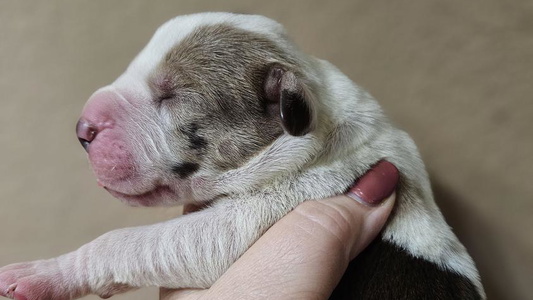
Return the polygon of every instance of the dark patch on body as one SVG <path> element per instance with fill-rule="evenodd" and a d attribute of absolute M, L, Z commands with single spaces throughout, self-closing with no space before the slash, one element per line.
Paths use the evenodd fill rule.
<path fill-rule="evenodd" d="M 206 148 L 208 143 L 206 139 L 198 134 L 199 125 L 197 123 L 193 122 L 184 127 L 178 129 L 187 137 L 189 144 L 190 149 L 194 150 L 198 150 L 200 151 Z"/>
<path fill-rule="evenodd" d="M 465 300 L 477 300 L 481 298 L 473 283 L 463 276 L 450 271 L 444 271 L 435 264 L 420 258 L 416 258 L 399 247 L 378 237 L 361 253 L 350 263 L 343 277 L 329 299 L 336 300 L 352 299 L 401 300 L 413 299 L 444 300 L 460 299 Z"/>
<path fill-rule="evenodd" d="M 198 163 L 188 162 L 184 162 L 182 163 L 178 163 L 174 165 L 173 165 L 171 169 L 173 173 L 177 174 L 179 177 L 183 179 L 188 177 L 198 171 L 199 167 L 200 167 Z"/>
<path fill-rule="evenodd" d="M 187 161 L 198 161 L 197 157 L 190 156 L 190 150 L 201 152 L 202 158 L 205 162 L 223 171 L 241 166 L 253 156 L 270 144 L 283 133 L 279 114 L 274 114 L 275 110 L 269 109 L 264 93 L 264 82 L 270 66 L 275 63 L 296 69 L 295 59 L 280 49 L 268 37 L 223 24 L 199 27 L 193 31 L 168 53 L 152 76 L 149 84 L 156 99 L 165 99 L 165 108 L 173 111 L 172 115 L 180 134 L 177 139 L 185 137 L 188 141 L 188 149 L 181 149 L 182 154 Z M 176 145 L 182 145 L 177 140 Z M 198 133 L 200 127 L 202 134 Z"/>

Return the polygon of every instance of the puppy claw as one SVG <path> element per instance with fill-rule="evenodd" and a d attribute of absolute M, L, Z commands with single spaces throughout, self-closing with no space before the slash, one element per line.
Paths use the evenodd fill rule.
<path fill-rule="evenodd" d="M 12 283 L 7 289 L 5 295 L 5 297 L 7 297 L 11 299 L 15 299 L 15 291 L 17 287 L 17 283 Z"/>

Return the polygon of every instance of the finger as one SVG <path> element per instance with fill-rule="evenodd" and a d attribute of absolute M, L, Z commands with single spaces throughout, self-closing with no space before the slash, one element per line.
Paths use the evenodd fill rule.
<path fill-rule="evenodd" d="M 395 190 L 399 180 L 399 171 L 392 163 L 382 160 L 372 167 L 369 171 L 356 181 L 352 187 L 349 190 L 346 195 L 359 202 L 366 205 L 378 205 L 384 199 L 390 196 Z"/>
<path fill-rule="evenodd" d="M 337 235 L 340 241 L 345 241 L 345 247 L 348 251 L 350 260 L 363 250 L 380 232 L 393 208 L 395 200 L 395 195 L 394 191 L 399 180 L 399 173 L 397 169 L 391 162 L 381 161 L 363 176 L 357 180 L 344 196 L 338 196 L 301 204 L 296 210 L 326 227 L 333 234 Z M 378 209 L 373 208 L 377 206 L 382 206 Z"/>
<path fill-rule="evenodd" d="M 346 196 L 334 197 L 322 200 L 305 202 L 275 224 L 224 274 L 206 294 L 221 299 L 235 299 L 235 295 L 258 299 L 327 298 L 338 283 L 350 260 L 359 252 L 378 234 L 385 222 L 393 206 L 395 195 L 391 195 L 398 180 L 397 169 L 386 162 L 375 165 L 376 172 L 369 172 L 358 181 Z M 380 188 L 387 191 L 379 193 Z"/>
<path fill-rule="evenodd" d="M 364 218 L 364 220 L 360 233 L 352 247 L 350 254 L 350 260 L 354 259 L 357 255 L 365 249 L 379 234 L 386 223 L 388 218 L 391 213 L 394 206 L 395 201 L 396 197 L 396 193 L 394 193 L 387 198 L 386 198 L 379 209 L 372 210 L 367 212 Z M 360 209 L 364 211 L 364 208 Z"/>
<path fill-rule="evenodd" d="M 363 205 L 357 209 L 361 213 L 365 213 L 363 226 L 360 235 L 353 246 L 350 257 L 352 259 L 366 247 L 377 235 L 385 224 L 387 219 L 391 212 L 394 204 L 395 196 L 394 192 L 399 181 L 399 171 L 393 164 L 387 161 L 380 161 L 354 184 L 346 194 L 346 196 L 352 198 Z M 366 207 L 377 205 L 383 205 L 384 207 L 378 210 L 365 210 Z"/>
<path fill-rule="evenodd" d="M 308 209 L 315 209 L 315 211 L 306 211 L 307 216 L 317 222 L 319 222 L 325 226 L 331 228 L 332 226 L 323 220 L 324 214 L 328 212 L 331 207 L 335 210 L 328 215 L 332 218 L 329 221 L 338 220 L 342 218 L 350 218 L 352 221 L 345 220 L 345 224 L 353 223 L 346 229 L 339 228 L 331 230 L 332 233 L 340 229 L 341 233 L 337 234 L 339 238 L 339 242 L 347 241 L 341 248 L 345 248 L 344 253 L 349 252 L 349 260 L 353 259 L 362 250 L 375 238 L 385 223 L 395 201 L 395 193 L 394 193 L 382 201 L 380 209 L 374 209 L 365 204 L 358 203 L 354 206 L 354 199 L 347 196 L 339 196 L 317 201 L 309 202 L 313 208 L 303 208 Z M 173 290 L 160 288 L 160 300 L 193 300 L 200 299 L 207 294 L 207 290 Z M 327 281 L 320 278 L 315 279 L 324 283 L 319 289 L 326 290 L 333 289 L 327 286 Z M 252 260 L 254 257 L 244 257 L 242 259 Z M 360 232 L 360 235 L 352 235 L 351 232 Z M 315 246 L 316 241 L 313 241 L 309 249 Z M 320 240 L 319 235 L 310 238 Z M 230 293 L 232 291 L 227 291 L 228 298 L 232 297 Z M 336 213 L 341 213 L 341 216 L 335 217 Z M 234 272 L 239 272 L 239 268 L 231 271 Z M 337 283 L 337 281 L 331 283 L 334 287 Z M 221 293 L 218 299 L 224 299 Z M 271 271 L 265 270 L 265 275 Z M 314 214 L 321 215 L 317 218 Z M 324 277 L 329 276 L 324 272 Z M 270 299 L 275 299 L 272 294 Z M 346 267 L 339 267 L 344 270 Z M 247 262 L 242 263 L 246 266 Z M 356 201 L 362 201 L 360 198 Z M 239 280 L 237 277 L 233 280 Z M 327 205 L 326 209 L 323 205 Z M 343 234 L 342 230 L 346 230 Z"/>
<path fill-rule="evenodd" d="M 394 192 L 385 199 L 380 199 L 380 205 L 376 206 L 370 206 L 356 202 L 351 197 L 343 195 L 306 203 L 297 207 L 296 211 L 302 214 L 307 218 L 325 228 L 327 233 L 337 238 L 349 260 L 355 258 L 379 233 L 385 224 L 391 212 L 395 202 L 396 195 Z"/>

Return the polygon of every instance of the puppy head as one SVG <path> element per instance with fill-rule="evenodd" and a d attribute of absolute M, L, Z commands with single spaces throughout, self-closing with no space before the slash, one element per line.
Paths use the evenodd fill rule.
<path fill-rule="evenodd" d="M 216 13 L 179 17 L 168 22 L 159 29 L 146 47 L 114 83 L 99 90 L 88 100 L 77 127 L 78 137 L 87 151 L 93 169 L 99 182 L 113 195 L 133 205 L 160 205 L 179 204 L 189 200 L 206 201 L 195 190 L 208 188 L 216 190 L 215 181 L 226 173 L 239 168 L 282 136 L 302 137 L 313 129 L 314 123 L 311 89 L 301 57 L 286 38 L 280 24 L 263 17 Z M 217 196 L 217 191 L 210 191 L 209 197 Z"/>

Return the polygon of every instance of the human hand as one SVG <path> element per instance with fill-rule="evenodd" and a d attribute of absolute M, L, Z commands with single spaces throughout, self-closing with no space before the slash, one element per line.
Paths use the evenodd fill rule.
<path fill-rule="evenodd" d="M 381 161 L 358 180 L 345 195 L 314 201 L 307 201 L 301 204 L 275 224 L 232 265 L 228 270 L 209 290 L 176 290 L 160 289 L 160 300 L 232 299 L 327 299 L 340 280 L 350 261 L 358 255 L 378 234 L 384 225 L 392 209 L 395 199 L 395 190 L 399 177 L 397 168 L 389 162 Z"/>

